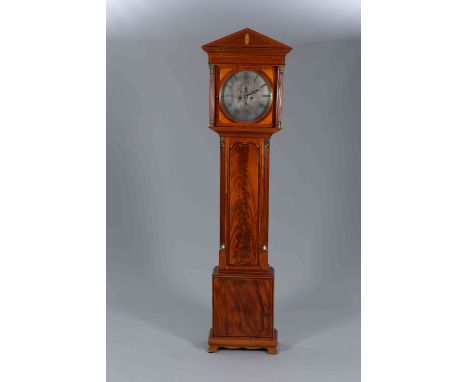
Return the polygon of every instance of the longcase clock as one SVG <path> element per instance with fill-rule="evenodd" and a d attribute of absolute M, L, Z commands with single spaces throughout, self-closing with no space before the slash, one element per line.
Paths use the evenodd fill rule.
<path fill-rule="evenodd" d="M 285 57 L 293 48 L 247 28 L 202 46 L 208 57 L 210 72 L 209 111 L 209 128 L 220 135 L 220 230 L 219 263 L 212 272 L 212 326 L 208 338 L 209 352 L 215 352 L 220 348 L 265 348 L 269 354 L 277 354 L 277 331 L 274 326 L 274 269 L 268 264 L 269 162 L 271 136 L 281 130 L 282 92 Z"/>

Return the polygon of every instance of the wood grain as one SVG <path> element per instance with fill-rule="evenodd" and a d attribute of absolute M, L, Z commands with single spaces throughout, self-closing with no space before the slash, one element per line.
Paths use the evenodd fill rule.
<path fill-rule="evenodd" d="M 231 337 L 213 336 L 213 330 L 211 329 L 209 334 L 208 343 L 209 345 L 208 352 L 212 353 L 217 352 L 220 348 L 233 349 L 265 349 L 268 354 L 277 354 L 277 329 L 274 330 L 274 336 L 271 338 L 260 338 L 238 337 Z"/>
<path fill-rule="evenodd" d="M 229 202 L 230 210 L 229 225 L 228 264 L 231 266 L 237 266 L 241 265 L 252 266 L 258 265 L 259 261 L 258 256 L 258 213 L 260 157 L 260 149 L 259 145 L 251 142 L 236 142 L 229 147 Z"/>
<path fill-rule="evenodd" d="M 273 337 L 273 296 L 274 280 L 273 275 L 267 273 L 263 275 L 249 278 L 242 274 L 225 276 L 221 273 L 213 273 L 213 335 L 219 336 L 260 337 Z"/>

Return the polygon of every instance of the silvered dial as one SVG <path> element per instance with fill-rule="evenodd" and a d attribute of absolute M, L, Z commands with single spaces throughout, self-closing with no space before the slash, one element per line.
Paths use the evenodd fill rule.
<path fill-rule="evenodd" d="M 223 109 L 232 119 L 243 122 L 255 121 L 260 118 L 268 111 L 272 101 L 272 91 L 268 80 L 260 73 L 256 71 L 245 70 L 236 72 L 227 78 L 222 87 L 220 97 Z"/>

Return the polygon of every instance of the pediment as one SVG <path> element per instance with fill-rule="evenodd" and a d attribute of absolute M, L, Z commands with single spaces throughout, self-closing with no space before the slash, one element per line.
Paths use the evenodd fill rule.
<path fill-rule="evenodd" d="M 202 46 L 202 49 L 207 52 L 218 52 L 222 51 L 226 52 L 231 51 L 237 51 L 241 50 L 247 53 L 250 51 L 268 50 L 268 51 L 286 54 L 293 49 L 289 46 L 260 33 L 248 28 L 246 28 L 206 44 Z"/>

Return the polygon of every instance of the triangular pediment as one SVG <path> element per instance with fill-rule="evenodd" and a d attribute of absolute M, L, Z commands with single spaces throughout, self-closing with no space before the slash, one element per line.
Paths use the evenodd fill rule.
<path fill-rule="evenodd" d="M 229 50 L 237 51 L 241 49 L 246 51 L 253 50 L 264 50 L 277 51 L 286 54 L 293 49 L 289 46 L 271 38 L 249 28 L 246 28 L 206 44 L 202 46 L 202 49 L 207 52 L 222 51 L 231 51 Z"/>

